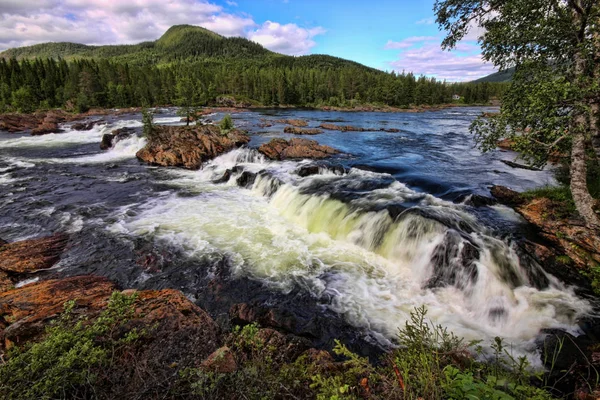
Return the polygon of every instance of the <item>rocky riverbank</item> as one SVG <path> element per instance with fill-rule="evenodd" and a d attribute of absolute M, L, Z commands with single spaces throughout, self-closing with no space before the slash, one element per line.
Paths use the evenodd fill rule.
<path fill-rule="evenodd" d="M 445 355 L 423 347 L 424 336 L 419 325 L 411 325 L 413 333 L 401 340 L 402 350 L 393 350 L 374 364 L 352 353 L 339 342 L 333 352 L 313 348 L 307 338 L 287 333 L 275 313 L 246 304 L 231 306 L 226 327 L 176 289 L 140 290 L 122 288 L 104 277 L 89 275 L 63 278 L 53 278 L 15 288 L 0 288 L 0 396 L 9 399 L 31 399 L 45 396 L 61 398 L 120 398 L 124 399 L 205 398 L 332 398 L 404 398 L 406 394 L 427 394 L 427 386 L 419 385 L 412 373 L 424 367 L 429 368 L 428 377 L 445 393 L 453 393 L 455 378 L 436 376 L 447 366 L 460 374 L 469 374 L 469 364 L 482 374 L 492 376 L 494 370 L 473 360 L 464 347 L 454 343 Z M 561 374 L 548 375 L 556 395 L 576 392 L 578 398 L 594 398 L 583 374 L 592 373 L 597 357 L 589 350 L 566 342 L 569 353 L 555 358 Z M 9 254 L 14 262 L 26 264 L 38 259 L 40 254 L 51 254 L 52 260 L 42 264 L 49 267 L 61 257 L 56 243 L 63 234 L 0 246 L 0 257 Z M 528 384 L 520 384 L 526 398 L 545 392 Z M 544 350 L 553 351 L 558 342 L 552 334 L 543 343 Z M 492 385 L 487 390 L 512 392 L 510 388 Z"/>
<path fill-rule="evenodd" d="M 112 109 L 92 109 L 85 113 L 71 113 L 60 109 L 45 111 L 41 111 L 29 114 L 14 113 L 0 114 L 0 131 L 5 131 L 11 133 L 21 133 L 28 132 L 34 135 L 42 135 L 52 133 L 60 133 L 61 129 L 59 125 L 70 122 L 84 120 L 91 117 L 95 117 L 111 115 L 122 115 L 132 113 L 139 113 L 141 108 Z M 93 121 L 85 121 L 73 124 L 71 128 L 75 130 L 89 130 L 96 124 L 103 123 L 100 119 Z"/>

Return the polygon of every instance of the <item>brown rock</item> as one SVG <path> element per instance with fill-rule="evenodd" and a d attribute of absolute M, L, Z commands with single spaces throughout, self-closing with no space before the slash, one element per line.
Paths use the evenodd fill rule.
<path fill-rule="evenodd" d="M 34 338 L 43 333 L 48 322 L 57 317 L 64 309 L 64 303 L 70 300 L 76 300 L 76 311 L 92 314 L 103 308 L 106 304 L 114 288 L 113 284 L 104 278 L 88 276 L 83 276 L 58 280 L 51 280 L 32 284 L 0 294 L 0 328 L 4 330 L 0 334 L 0 349 L 6 341 L 18 344 Z"/>
<path fill-rule="evenodd" d="M 561 209 L 561 205 L 546 198 L 538 198 L 530 201 L 518 207 L 517 210 L 527 221 L 537 226 L 540 230 L 541 235 L 555 244 L 560 253 L 567 255 L 578 267 L 582 268 L 591 267 L 600 263 L 600 238 L 597 233 L 589 229 L 582 223 L 568 219 L 561 215 L 556 211 Z"/>
<path fill-rule="evenodd" d="M 52 133 L 57 133 L 62 132 L 58 125 L 70 119 L 67 117 L 63 111 L 57 110 L 51 110 L 53 111 L 48 111 L 38 127 L 32 130 L 31 134 L 35 136 L 38 135 L 42 135 Z"/>
<path fill-rule="evenodd" d="M 231 373 L 237 371 L 237 364 L 233 354 L 231 350 L 227 346 L 223 346 L 211 354 L 209 355 L 207 359 L 203 361 L 201 365 L 202 369 L 208 372 L 214 372 L 222 374 Z"/>
<path fill-rule="evenodd" d="M 161 126 L 156 126 L 153 134 L 146 146 L 135 155 L 140 159 L 150 164 L 165 166 L 176 166 L 191 169 L 199 169 L 203 163 L 237 147 L 247 144 L 250 139 L 247 134 L 238 130 L 234 130 L 223 136 L 217 126 L 208 125 L 191 127 Z"/>
<path fill-rule="evenodd" d="M 303 120 L 295 119 L 282 119 L 274 121 L 277 123 L 291 125 L 295 127 L 307 127 L 308 125 L 307 121 Z"/>
<path fill-rule="evenodd" d="M 329 146 L 321 145 L 317 142 L 313 140 L 295 138 L 288 141 L 281 139 L 274 139 L 267 143 L 260 146 L 259 151 L 267 157 L 274 160 L 297 159 L 305 158 L 316 159 L 326 158 L 339 153 L 339 151 Z"/>
<path fill-rule="evenodd" d="M 299 135 L 314 135 L 323 133 L 323 130 L 319 129 L 305 129 L 297 127 L 285 127 L 284 129 L 284 133 L 287 133 Z"/>
<path fill-rule="evenodd" d="M 344 126 L 332 124 L 330 123 L 320 123 L 319 127 L 326 130 L 335 130 L 345 132 L 359 132 L 374 131 L 374 129 L 367 129 L 348 125 Z"/>
<path fill-rule="evenodd" d="M 17 280 L 23 279 L 26 274 L 51 267 L 58 262 L 63 251 L 66 246 L 68 239 L 66 235 L 58 234 L 52 236 L 16 242 L 0 246 L 0 292 L 10 289 Z"/>
<path fill-rule="evenodd" d="M 95 121 L 79 122 L 71 125 L 71 129 L 78 131 L 86 131 L 90 130 L 95 126 L 100 124 L 104 124 L 107 123 L 102 120 L 99 120 Z"/>
<path fill-rule="evenodd" d="M 11 133 L 20 132 L 24 131 L 31 130 L 37 127 L 43 118 L 40 114 L 14 114 L 4 114 L 0 115 L 0 130 L 7 131 Z"/>
<path fill-rule="evenodd" d="M 504 186 L 494 185 L 491 189 L 491 195 L 495 198 L 500 202 L 504 204 L 511 205 L 517 205 L 525 203 L 523 198 L 522 198 L 521 194 Z"/>
<path fill-rule="evenodd" d="M 112 134 L 104 134 L 102 137 L 100 145 L 100 149 L 103 150 L 107 150 L 111 148 L 113 144 L 113 139 L 116 137 Z"/>

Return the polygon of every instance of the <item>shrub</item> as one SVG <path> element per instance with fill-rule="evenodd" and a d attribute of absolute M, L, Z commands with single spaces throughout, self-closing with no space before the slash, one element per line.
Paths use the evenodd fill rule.
<path fill-rule="evenodd" d="M 95 392 L 100 373 L 111 366 L 114 354 L 140 337 L 140 333 L 133 329 L 120 337 L 112 337 L 118 328 L 132 317 L 135 296 L 125 296 L 118 292 L 114 292 L 107 307 L 94 322 L 83 319 L 77 319 L 73 312 L 75 301 L 66 302 L 64 311 L 59 318 L 50 325 L 43 340 L 37 343 L 29 344 L 22 348 L 14 348 L 9 352 L 7 362 L 0 367 L 0 396 L 4 399 L 39 399 L 88 397 Z"/>
<path fill-rule="evenodd" d="M 142 115 L 143 133 L 144 137 L 149 138 L 151 137 L 154 130 L 154 125 L 153 121 L 154 117 L 154 113 L 150 110 L 147 108 L 143 108 L 142 111 Z"/>
<path fill-rule="evenodd" d="M 232 118 L 230 114 L 226 114 L 222 120 L 219 124 L 219 126 L 221 130 L 221 134 L 225 135 L 229 133 L 233 128 L 234 130 L 234 124 Z"/>

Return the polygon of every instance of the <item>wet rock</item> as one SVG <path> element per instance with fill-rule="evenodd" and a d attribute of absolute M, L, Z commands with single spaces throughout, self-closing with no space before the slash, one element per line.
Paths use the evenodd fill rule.
<path fill-rule="evenodd" d="M 100 148 L 103 150 L 107 150 L 111 148 L 119 141 L 129 137 L 135 134 L 136 130 L 133 128 L 125 127 L 114 130 L 109 134 L 104 134 L 101 139 Z"/>
<path fill-rule="evenodd" d="M 465 199 L 464 203 L 465 205 L 469 205 L 475 207 L 482 207 L 495 205 L 497 202 L 495 199 L 485 196 L 474 194 L 472 194 Z"/>
<path fill-rule="evenodd" d="M 307 165 L 300 167 L 295 173 L 301 177 L 305 177 L 314 175 L 319 174 L 321 168 L 317 165 Z"/>
<path fill-rule="evenodd" d="M 401 132 L 401 130 L 396 128 L 382 128 L 381 131 L 389 133 L 397 133 Z"/>
<path fill-rule="evenodd" d="M 315 135 L 323 133 L 323 130 L 319 129 L 305 129 L 297 127 L 285 127 L 284 129 L 284 133 L 299 135 Z"/>
<path fill-rule="evenodd" d="M 71 129 L 78 131 L 86 131 L 90 130 L 95 126 L 101 124 L 105 124 L 105 121 L 101 120 L 96 120 L 98 121 L 88 121 L 78 122 L 71 125 Z"/>
<path fill-rule="evenodd" d="M 542 169 L 535 167 L 530 166 L 522 164 L 507 160 L 500 160 L 500 161 L 509 166 L 513 168 L 524 169 L 534 171 L 541 171 Z"/>
<path fill-rule="evenodd" d="M 304 165 L 296 170 L 296 174 L 301 177 L 305 177 L 314 175 L 318 174 L 323 170 L 327 170 L 337 175 L 342 175 L 346 172 L 345 168 L 341 165 L 337 164 L 338 165 L 320 164 L 311 164 L 307 165 Z"/>
<path fill-rule="evenodd" d="M 282 119 L 274 121 L 277 122 L 275 123 L 290 125 L 294 127 L 307 127 L 308 125 L 307 121 L 298 119 Z"/>
<path fill-rule="evenodd" d="M 494 185 L 490 190 L 493 197 L 497 199 L 501 203 L 508 205 L 516 205 L 523 204 L 524 200 L 521 195 L 521 194 L 504 186 Z"/>
<path fill-rule="evenodd" d="M 58 133 L 62 131 L 57 124 L 67 121 L 67 117 L 65 116 L 63 112 L 53 111 L 49 111 L 38 126 L 30 132 L 34 136 L 54 133 Z"/>
<path fill-rule="evenodd" d="M 449 286 L 454 286 L 460 289 L 464 289 L 478 280 L 478 270 L 476 264 L 480 256 L 479 250 L 471 243 L 462 238 L 456 231 L 449 230 L 446 234 L 443 242 L 435 248 L 431 257 L 431 262 L 433 266 L 433 274 L 426 284 L 426 288 L 432 288 Z"/>
<path fill-rule="evenodd" d="M 375 131 L 375 129 L 370 129 L 358 127 L 356 127 L 348 125 L 337 125 L 329 123 L 323 123 L 319 125 L 319 127 L 320 128 L 327 130 L 333 130 L 345 132 L 360 132 Z"/>
<path fill-rule="evenodd" d="M 223 136 L 218 127 L 210 125 L 190 127 L 166 126 L 156 126 L 148 144 L 136 154 L 137 158 L 150 164 L 154 165 L 182 167 L 188 169 L 199 169 L 203 163 L 237 147 L 247 144 L 251 138 L 245 133 L 238 130 L 234 130 Z"/>
<path fill-rule="evenodd" d="M 282 139 L 273 139 L 269 142 L 260 146 L 259 151 L 261 153 L 270 159 L 277 160 L 310 158 L 315 159 L 325 158 L 339 153 L 339 151 L 328 146 L 322 145 L 313 140 L 303 139 L 298 139 L 294 138 L 289 141 Z"/>
<path fill-rule="evenodd" d="M 203 361 L 201 365 L 202 369 L 208 372 L 213 372 L 221 374 L 234 373 L 237 369 L 237 364 L 233 354 L 229 347 L 224 346 L 209 355 L 207 359 Z"/>
<path fill-rule="evenodd" d="M 61 234 L 57 235 L 5 244 L 0 247 L 0 292 L 12 288 L 13 284 L 24 278 L 29 274 L 39 270 L 50 268 L 60 260 L 60 257 L 67 244 L 68 236 Z"/>
<path fill-rule="evenodd" d="M 257 174 L 249 171 L 243 171 L 241 175 L 238 177 L 236 181 L 238 186 L 247 188 L 252 186 L 256 180 Z"/>
<path fill-rule="evenodd" d="M 231 177 L 232 173 L 232 170 L 228 169 L 227 169 L 221 177 L 217 179 L 213 180 L 213 183 L 219 184 L 228 182 Z"/>
<path fill-rule="evenodd" d="M 115 137 L 115 136 L 111 134 L 104 134 L 102 137 L 100 145 L 100 149 L 105 150 L 111 149 L 113 145 L 113 141 Z"/>

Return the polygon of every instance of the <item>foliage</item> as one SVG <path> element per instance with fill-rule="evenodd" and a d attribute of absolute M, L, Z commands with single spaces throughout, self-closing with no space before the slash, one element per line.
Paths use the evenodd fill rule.
<path fill-rule="evenodd" d="M 147 108 L 143 108 L 142 111 L 142 115 L 143 133 L 144 137 L 149 138 L 151 137 L 154 131 L 154 122 L 153 124 L 154 116 L 154 112 L 150 110 Z"/>
<path fill-rule="evenodd" d="M 36 107 L 36 100 L 32 93 L 31 88 L 24 86 L 20 87 L 11 94 L 11 103 L 16 110 L 23 113 L 28 113 L 34 111 Z"/>
<path fill-rule="evenodd" d="M 600 162 L 600 60 L 600 3 L 595 0 L 550 1 L 544 0 L 512 0 L 493 2 L 482 0 L 437 0 L 434 7 L 440 28 L 448 32 L 442 44 L 446 48 L 452 48 L 475 27 L 483 28 L 479 41 L 482 47 L 483 58 L 501 69 L 515 68 L 515 73 L 511 84 L 503 95 L 501 114 L 475 121 L 471 128 L 482 149 L 491 150 L 500 138 L 511 138 L 515 143 L 515 150 L 532 165 L 541 166 L 557 155 L 570 154 L 570 183 L 573 201 L 589 228 L 600 229 L 600 220 L 593 209 L 593 200 L 587 182 L 587 163 L 592 153 L 596 163 Z"/>
<path fill-rule="evenodd" d="M 222 120 L 219 124 L 220 129 L 222 134 L 226 135 L 227 133 L 233 129 L 234 129 L 234 124 L 232 118 L 230 114 L 226 114 Z"/>
<path fill-rule="evenodd" d="M 214 104 L 216 97 L 222 95 L 248 100 L 251 104 L 267 106 L 280 105 L 353 107 L 372 104 L 406 107 L 413 105 L 433 105 L 452 102 L 452 95 L 458 94 L 468 103 L 485 103 L 502 92 L 504 84 L 485 83 L 471 84 L 451 84 L 431 78 L 418 77 L 410 73 L 388 73 L 370 68 L 348 60 L 322 55 L 291 57 L 270 52 L 257 44 L 241 38 L 225 38 L 199 27 L 174 26 L 157 41 L 131 45 L 98 47 L 64 43 L 50 43 L 9 50 L 0 54 L 0 104 L 18 109 L 18 104 L 14 102 L 11 95 L 22 87 L 28 87 L 32 95 L 30 108 L 37 108 L 42 101 L 47 101 L 51 107 L 62 107 L 70 101 L 75 103 L 80 92 L 86 95 L 90 107 L 123 107 L 174 104 L 185 108 L 183 115 L 186 119 L 193 107 Z"/>
<path fill-rule="evenodd" d="M 111 365 L 114 353 L 137 340 L 141 333 L 134 329 L 119 337 L 114 334 L 133 314 L 133 305 L 137 296 L 126 296 L 114 291 L 107 307 L 94 322 L 83 319 L 78 319 L 74 313 L 75 301 L 66 302 L 64 312 L 47 330 L 45 338 L 40 342 L 27 345 L 23 348 L 14 348 L 9 353 L 7 362 L 0 367 L 0 396 L 5 399 L 41 399 L 86 397 L 92 394 L 100 372 Z"/>

